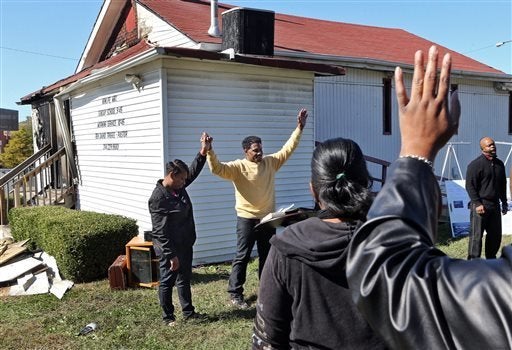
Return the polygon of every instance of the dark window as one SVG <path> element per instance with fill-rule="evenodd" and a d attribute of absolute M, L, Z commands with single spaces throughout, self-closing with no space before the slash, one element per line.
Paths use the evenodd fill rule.
<path fill-rule="evenodd" d="M 392 86 L 391 82 L 391 78 L 383 78 L 383 135 L 391 135 L 392 127 L 392 113 L 391 94 Z"/>
<path fill-rule="evenodd" d="M 37 148 L 40 149 L 51 142 L 51 113 L 53 112 L 51 102 L 44 102 L 39 105 L 33 106 L 37 111 L 34 123 L 37 125 L 34 131 L 34 135 L 36 142 Z"/>
<path fill-rule="evenodd" d="M 450 92 L 453 92 L 458 90 L 458 84 L 451 84 L 450 87 Z M 454 134 L 457 135 L 458 133 L 458 129 L 457 129 Z"/>

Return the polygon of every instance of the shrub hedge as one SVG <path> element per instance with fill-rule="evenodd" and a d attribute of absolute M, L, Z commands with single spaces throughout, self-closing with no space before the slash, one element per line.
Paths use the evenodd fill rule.
<path fill-rule="evenodd" d="M 125 254 L 125 244 L 138 233 L 138 227 L 135 220 L 122 216 L 75 210 L 59 206 L 42 206 L 40 207 L 32 207 L 14 208 L 9 211 L 9 223 L 13 238 L 17 241 L 29 239 L 29 248 L 34 249 L 39 248 L 55 258 L 60 271 L 65 278 L 78 282 L 89 282 L 107 277 L 109 267 L 118 255 Z"/>

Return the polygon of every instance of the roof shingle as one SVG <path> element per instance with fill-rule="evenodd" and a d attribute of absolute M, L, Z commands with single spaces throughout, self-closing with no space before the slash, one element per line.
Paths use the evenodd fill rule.
<path fill-rule="evenodd" d="M 290 51 L 321 55 L 335 56 L 358 59 L 367 59 L 412 65 L 415 52 L 420 49 L 426 51 L 434 43 L 430 41 L 400 29 L 361 25 L 323 20 L 275 13 L 275 35 L 274 46 L 276 51 Z M 207 32 L 210 25 L 210 2 L 201 0 L 137 0 L 142 4 L 156 13 L 164 20 L 173 25 L 184 34 L 196 42 L 220 43 L 222 39 L 210 37 Z M 504 74 L 503 72 L 442 46 L 438 45 L 440 53 L 451 52 L 454 61 L 453 69 L 474 72 Z M 218 12 L 220 28 L 222 26 L 221 14 L 235 6 L 224 4 L 219 4 Z"/>

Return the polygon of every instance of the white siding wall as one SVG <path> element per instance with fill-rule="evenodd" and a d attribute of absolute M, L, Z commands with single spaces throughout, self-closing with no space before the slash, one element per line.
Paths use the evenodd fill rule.
<path fill-rule="evenodd" d="M 315 90 L 315 113 L 316 117 L 315 130 L 315 140 L 320 142 L 330 138 L 341 137 L 351 139 L 358 143 L 365 155 L 389 161 L 393 160 L 398 153 L 400 145 L 396 101 L 393 88 L 392 94 L 393 98 L 392 107 L 392 135 L 383 135 L 383 107 L 382 103 L 383 89 L 382 80 L 387 73 L 360 69 L 347 68 L 346 76 L 324 77 L 316 77 Z M 381 167 L 368 162 L 368 168 L 373 177 L 380 178 Z"/>
<path fill-rule="evenodd" d="M 348 68 L 346 76 L 316 78 L 315 87 L 315 140 L 320 141 L 335 137 L 343 137 L 352 139 L 358 143 L 366 155 L 389 161 L 396 159 L 400 148 L 400 140 L 397 105 L 393 80 L 392 97 L 392 135 L 383 135 L 383 108 L 382 103 L 383 93 L 382 80 L 387 74 L 383 72 Z M 456 78 L 451 83 L 459 85 L 459 95 L 462 111 L 459 133 L 452 138 L 452 142 L 471 142 L 471 145 L 454 145 L 464 178 L 467 164 L 479 154 L 479 139 L 484 136 L 493 137 L 496 141 L 511 142 L 512 138 L 508 133 L 508 94 L 494 92 L 492 82 Z M 449 156 L 444 177 L 459 176 L 454 158 Z M 446 151 L 446 147 L 439 152 L 434 167 L 437 175 L 441 175 Z M 380 177 L 381 167 L 369 163 L 369 169 L 373 176 Z M 509 150 L 507 146 L 498 146 L 499 155 L 505 158 Z M 405 73 L 406 86 L 410 87 L 412 76 Z"/>
<path fill-rule="evenodd" d="M 192 40 L 158 17 L 144 7 L 137 3 L 137 12 L 138 24 L 143 37 L 146 33 L 150 41 L 158 46 L 165 47 L 180 47 L 193 48 L 196 44 Z"/>
<path fill-rule="evenodd" d="M 464 179 L 467 165 L 480 154 L 479 140 L 484 136 L 488 136 L 499 142 L 512 142 L 512 137 L 508 133 L 508 119 L 509 97 L 508 93 L 497 93 L 493 87 L 492 82 L 477 82 L 469 80 L 459 80 L 452 83 L 459 83 L 459 97 L 461 104 L 462 111 L 458 135 L 454 135 L 451 140 L 455 142 L 471 142 L 471 145 L 454 145 L 457 156 L 461 165 Z M 497 144 L 497 148 L 498 156 L 504 161 L 511 147 Z M 447 163 L 447 169 L 446 174 L 453 174 L 457 175 L 456 166 L 452 156 Z M 437 162 L 439 164 L 437 168 L 441 171 L 442 165 L 446 152 L 446 148 L 439 153 Z M 509 159 L 506 169 L 508 174 L 511 163 Z"/>
<path fill-rule="evenodd" d="M 240 140 L 249 135 L 259 135 L 263 141 L 264 152 L 268 154 L 279 150 L 296 126 L 296 116 L 299 109 L 304 107 L 310 110 L 310 116 L 298 149 L 278 173 L 276 179 L 276 207 L 293 203 L 298 207 L 313 207 L 313 202 L 309 193 L 309 163 L 314 144 L 313 139 L 313 75 L 309 73 L 221 63 L 200 64 L 184 61 L 174 61 L 168 63 L 167 86 L 168 149 L 169 159 L 180 158 L 189 164 L 199 148 L 199 136 L 204 129 L 214 137 L 214 148 L 221 162 L 243 157 Z M 207 165 L 200 176 L 188 189 L 193 202 L 198 236 L 194 254 L 196 263 L 232 260 L 236 247 L 236 214 L 234 208 L 234 188 L 230 182 L 211 175 Z"/>
<path fill-rule="evenodd" d="M 71 111 L 77 154 L 80 179 L 79 190 L 79 209 L 122 215 L 137 219 L 141 231 L 151 226 L 147 212 L 147 201 L 157 179 L 162 177 L 163 170 L 162 129 L 160 70 L 155 69 L 142 75 L 144 88 L 139 92 L 124 80 L 124 74 L 102 81 L 100 85 L 76 93 L 71 102 Z M 106 109 L 113 109 L 115 114 L 105 114 Z"/>
<path fill-rule="evenodd" d="M 198 151 L 200 133 L 206 129 L 214 138 L 214 148 L 221 162 L 243 157 L 240 141 L 248 135 L 257 135 L 263 138 L 264 153 L 268 154 L 279 150 L 296 125 L 296 112 L 303 106 L 311 112 L 299 148 L 276 176 L 276 207 L 294 203 L 296 207 L 312 207 L 313 203 L 308 190 L 310 157 L 316 141 L 334 137 L 346 137 L 358 142 L 366 155 L 390 161 L 395 159 L 400 147 L 396 100 L 392 91 L 393 105 L 392 135 L 382 135 L 382 79 L 385 73 L 351 69 L 342 77 L 317 78 L 315 85 L 312 73 L 242 65 L 231 63 L 168 59 L 138 68 L 138 73 L 143 79 L 143 87 L 139 92 L 124 81 L 124 73 L 113 76 L 85 89 L 73 92 L 71 110 L 81 183 L 79 187 L 79 209 L 124 215 L 137 220 L 140 232 L 152 228 L 146 204 L 158 178 L 162 178 L 166 162 L 177 157 L 189 163 Z M 206 165 L 200 176 L 189 188 L 195 211 L 198 239 L 195 248 L 195 264 L 230 260 L 235 252 L 236 240 L 235 230 L 234 191 L 232 184 L 212 175 Z M 460 79 L 451 82 L 459 84 L 459 94 L 462 106 L 462 116 L 459 133 L 451 140 L 472 142 L 471 146 L 455 146 L 464 175 L 467 164 L 478 155 L 478 140 L 487 134 L 497 141 L 511 142 L 508 132 L 508 94 L 495 93 L 491 83 Z M 442 149 L 435 163 L 436 174 L 440 174 L 445 153 Z M 374 176 L 380 176 L 380 167 L 369 165 L 370 171 Z M 445 176 L 452 174 L 456 164 L 449 162 Z M 509 148 L 498 146 L 499 153 L 504 159 Z M 406 75 L 406 85 L 410 86 L 411 75 Z"/>
<path fill-rule="evenodd" d="M 139 74 L 143 80 L 143 89 L 139 92 L 124 81 L 124 73 L 105 79 L 98 84 L 74 92 L 71 101 L 71 110 L 81 182 L 79 186 L 79 209 L 124 215 L 137 220 L 140 232 L 151 229 L 151 223 L 147 207 L 147 201 L 158 179 L 163 177 L 166 162 L 178 157 L 189 164 L 199 149 L 200 134 L 204 129 L 213 135 L 215 151 L 223 162 L 243 157 L 240 140 L 251 134 L 262 137 L 266 154 L 279 150 L 296 126 L 296 114 L 301 107 L 308 108 L 310 115 L 299 148 L 278 173 L 276 180 L 276 197 L 277 207 L 294 203 L 296 207 L 313 207 L 313 202 L 309 193 L 309 162 L 314 145 L 313 136 L 313 73 L 241 65 L 170 59 L 164 62 L 165 67 L 139 67 Z M 212 175 L 206 165 L 200 176 L 188 189 L 194 205 L 198 240 L 194 248 L 196 264 L 231 260 L 236 249 L 234 190 L 231 183 Z M 112 108 L 118 113 L 105 115 L 103 111 Z"/>

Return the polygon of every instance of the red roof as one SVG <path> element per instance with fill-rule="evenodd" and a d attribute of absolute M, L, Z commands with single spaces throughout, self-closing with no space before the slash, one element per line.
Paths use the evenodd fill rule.
<path fill-rule="evenodd" d="M 387 61 L 392 63 L 413 64 L 414 53 L 420 49 L 426 51 L 434 43 L 401 29 L 386 28 L 329 21 L 275 13 L 275 34 L 274 46 L 276 51 L 290 51 L 351 58 Z M 220 43 L 222 39 L 210 37 L 207 33 L 210 23 L 210 1 L 194 0 L 137 0 L 142 4 L 156 13 L 164 20 L 172 25 L 196 42 L 203 42 Z M 436 44 L 441 53 L 451 52 L 454 64 L 453 69 L 459 70 L 486 73 L 503 74 L 505 73 L 442 46 Z M 222 27 L 221 13 L 235 6 L 219 4 L 218 14 L 219 18 L 219 26 Z"/>
<path fill-rule="evenodd" d="M 117 64 L 131 57 L 133 57 L 152 48 L 146 41 L 140 41 L 139 43 L 104 61 L 98 63 L 91 67 L 85 69 L 76 74 L 69 76 L 58 81 L 49 86 L 41 88 L 41 89 L 21 98 L 21 102 L 28 102 L 40 95 L 43 95 L 56 89 L 74 82 L 90 75 L 92 71 Z"/>
<path fill-rule="evenodd" d="M 28 103 L 33 100 L 37 100 L 42 96 L 48 93 L 55 92 L 57 89 L 77 81 L 88 76 L 95 70 L 107 67 L 112 66 L 150 50 L 155 50 L 145 41 L 140 41 L 139 43 L 109 58 L 66 78 L 60 80 L 48 86 L 21 98 L 22 103 Z M 241 63 L 280 68 L 311 71 L 322 74 L 345 75 L 345 69 L 341 67 L 325 64 L 302 61 L 288 60 L 269 57 L 247 56 L 237 56 L 231 61 Z M 226 60 L 225 55 L 221 53 L 188 48 L 172 47 L 166 48 L 158 48 L 160 54 L 179 57 L 186 57 L 213 60 Z"/>
<path fill-rule="evenodd" d="M 284 51 L 341 57 L 349 59 L 386 61 L 395 64 L 413 64 L 414 53 L 419 49 L 427 50 L 434 43 L 400 29 L 385 28 L 351 24 L 275 13 L 275 22 L 274 45 L 276 51 Z M 210 1 L 198 0 L 136 0 L 194 41 L 201 43 L 221 43 L 221 39 L 209 36 L 207 32 L 210 25 Z M 45 94 L 90 75 L 93 70 L 114 65 L 152 48 L 144 40 L 132 47 L 108 59 L 32 93 L 20 99 L 23 105 Z M 497 74 L 501 75 L 505 73 L 465 56 L 438 45 L 440 52 L 451 52 L 455 70 Z M 274 62 L 262 58 L 253 60 L 249 63 L 276 66 L 281 66 L 286 63 L 278 59 Z M 325 72 L 336 67 L 325 67 L 306 65 L 301 66 L 296 62 L 296 69 L 318 69 Z M 219 26 L 222 27 L 221 13 L 235 7 L 231 5 L 219 4 L 218 9 Z M 178 51 L 187 56 L 194 57 L 190 50 L 177 50 L 169 49 L 169 53 Z M 338 67 L 338 74 L 343 74 L 342 69 Z"/>

